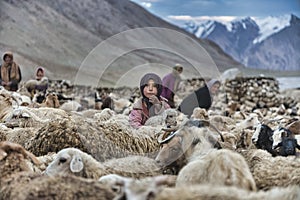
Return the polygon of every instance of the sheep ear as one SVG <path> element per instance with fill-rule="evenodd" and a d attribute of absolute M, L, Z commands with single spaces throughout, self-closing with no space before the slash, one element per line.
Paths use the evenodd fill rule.
<path fill-rule="evenodd" d="M 4 150 L 0 149 L 0 161 L 4 159 L 7 155 L 7 154 Z"/>
<path fill-rule="evenodd" d="M 193 144 L 194 146 L 200 142 L 202 141 L 198 138 L 194 138 L 192 142 L 192 146 Z"/>
<path fill-rule="evenodd" d="M 74 156 L 71 161 L 70 166 L 71 171 L 74 173 L 79 172 L 83 170 L 84 165 L 80 156 Z"/>

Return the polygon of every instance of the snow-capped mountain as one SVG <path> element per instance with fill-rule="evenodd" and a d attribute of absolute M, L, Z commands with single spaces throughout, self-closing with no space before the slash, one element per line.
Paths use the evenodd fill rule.
<path fill-rule="evenodd" d="M 196 35 L 197 37 L 211 40 L 218 44 L 224 51 L 240 62 L 249 67 L 256 68 L 278 70 L 300 70 L 300 19 L 293 15 L 285 15 L 278 17 L 256 18 L 252 17 L 248 17 L 240 19 L 236 19 L 227 23 L 209 20 L 198 24 L 194 22 L 188 22 L 184 28 L 186 30 Z"/>

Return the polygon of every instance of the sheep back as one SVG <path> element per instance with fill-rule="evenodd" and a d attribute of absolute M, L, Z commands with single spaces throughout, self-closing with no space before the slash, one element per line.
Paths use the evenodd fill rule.
<path fill-rule="evenodd" d="M 75 123 L 66 119 L 64 120 L 51 122 L 45 126 L 37 130 L 36 135 L 30 140 L 26 146 L 29 151 L 38 156 L 46 155 L 49 152 L 57 152 L 64 148 L 73 147 L 80 149 L 83 151 L 87 151 L 85 146 L 82 142 L 82 136 L 77 132 Z"/>
<path fill-rule="evenodd" d="M 161 175 L 162 173 L 161 169 L 159 167 L 156 163 L 155 160 L 147 157 L 139 156 L 129 156 L 124 158 L 112 159 L 105 162 L 103 164 L 109 173 L 114 174 L 118 174 L 127 177 L 138 178 L 142 178 L 150 176 L 154 176 Z"/>
<path fill-rule="evenodd" d="M 267 151 L 258 149 L 252 149 L 250 150 L 245 150 L 240 153 L 245 157 L 255 181 L 258 188 L 259 189 L 267 190 L 275 186 L 280 186 L 284 187 L 290 185 L 300 185 L 300 160 L 293 156 L 283 157 L 280 156 L 276 157 L 272 157 Z"/>
<path fill-rule="evenodd" d="M 239 154 L 229 150 L 224 149 L 220 150 L 213 150 L 206 155 L 189 163 L 179 172 L 178 177 L 176 182 L 176 186 L 189 185 L 195 184 L 206 183 L 217 185 L 221 185 L 234 186 L 242 188 L 248 190 L 256 190 L 255 182 L 247 164 L 244 158 Z"/>
<path fill-rule="evenodd" d="M 51 177 L 34 174 L 27 174 L 29 173 L 14 177 L 10 180 L 10 184 L 1 189 L 0 200 L 19 199 L 63 199 L 67 200 L 80 199 L 95 199 L 100 200 L 113 199 L 115 195 L 110 188 L 94 180 L 89 180 L 77 177 L 71 176 L 61 176 Z"/>

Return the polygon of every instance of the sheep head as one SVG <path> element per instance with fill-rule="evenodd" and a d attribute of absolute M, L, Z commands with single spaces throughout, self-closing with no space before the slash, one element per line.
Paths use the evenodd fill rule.
<path fill-rule="evenodd" d="M 155 160 L 156 160 L 157 164 L 163 167 L 169 166 L 175 162 L 178 166 L 183 166 L 185 163 L 187 158 L 191 156 L 192 152 L 194 151 L 194 147 L 199 143 L 203 142 L 203 148 L 207 148 L 207 142 L 211 146 L 218 144 L 217 140 L 207 132 L 206 126 L 207 121 L 195 120 L 189 120 L 178 130 L 174 133 L 172 135 L 169 140 L 165 140 L 165 142 L 161 144 L 161 148 Z M 204 139 L 206 141 L 200 141 Z"/>
<path fill-rule="evenodd" d="M 265 139 L 272 141 L 273 143 L 273 137 L 272 139 L 273 131 L 268 125 L 263 124 L 259 124 L 255 129 L 255 131 L 251 139 L 252 139 L 253 144 L 258 148 L 261 148 L 260 145 L 259 141 L 262 139 L 267 138 Z"/>
<path fill-rule="evenodd" d="M 290 132 L 289 130 L 282 127 L 279 128 L 274 131 L 272 136 L 273 142 L 272 148 L 276 148 L 274 147 L 276 146 L 281 142 L 283 138 L 290 137 L 292 136 L 291 130 Z"/>
<path fill-rule="evenodd" d="M 268 151 L 268 152 L 272 154 L 272 156 L 276 156 L 277 154 L 277 153 L 273 148 L 273 130 L 268 126 L 264 124 L 261 124 L 257 126 L 255 131 L 252 137 L 252 141 L 255 146 L 259 149 L 263 149 Z"/>
<path fill-rule="evenodd" d="M 280 151 L 280 155 L 283 156 L 296 155 L 296 148 L 300 148 L 298 144 L 296 139 L 294 138 L 286 137 L 282 139 L 282 147 Z"/>
<path fill-rule="evenodd" d="M 47 95 L 46 93 L 46 98 L 44 104 L 46 107 L 59 108 L 60 106 L 59 99 L 58 101 L 58 96 L 54 93 L 48 93 Z"/>
<path fill-rule="evenodd" d="M 84 164 L 81 152 L 80 150 L 73 148 L 66 148 L 68 149 L 64 149 L 59 152 L 58 153 L 56 157 L 49 165 L 45 170 L 45 174 L 50 175 L 57 175 L 62 174 L 60 175 L 71 174 L 75 174 L 82 173 L 84 168 Z"/>
<path fill-rule="evenodd" d="M 139 200 L 148 200 L 155 199 L 156 195 L 162 190 L 162 186 L 175 186 L 176 176 L 162 175 L 160 176 L 150 177 L 138 180 L 130 178 L 124 177 L 115 174 L 111 174 L 109 175 L 103 176 L 98 180 L 102 183 L 111 187 L 113 191 L 117 192 L 116 200 L 126 199 Z"/>
<path fill-rule="evenodd" d="M 206 110 L 206 109 L 198 107 L 196 107 L 193 111 L 193 115 L 192 113 L 191 118 L 204 120 L 208 120 L 209 118 L 208 114 Z"/>
<path fill-rule="evenodd" d="M 166 127 L 172 127 L 177 126 L 177 121 L 176 117 L 178 116 L 178 112 L 176 110 L 172 109 L 168 109 L 164 111 L 163 114 L 163 118 L 165 122 Z"/>

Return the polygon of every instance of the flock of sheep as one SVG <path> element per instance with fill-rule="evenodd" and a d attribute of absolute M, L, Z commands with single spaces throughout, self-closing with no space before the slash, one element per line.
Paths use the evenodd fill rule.
<path fill-rule="evenodd" d="M 300 158 L 298 158 L 300 139 L 300 103 L 295 103 L 290 109 L 282 106 L 244 110 L 235 102 L 223 102 L 225 93 L 221 93 L 215 99 L 212 109 L 208 111 L 200 108 L 195 109 L 193 115 L 189 118 L 174 109 L 168 109 L 161 115 L 150 118 L 145 126 L 135 130 L 129 125 L 128 116 L 133 102 L 139 97 L 138 90 L 125 88 L 113 90 L 106 88 L 95 93 L 106 93 L 113 101 L 112 108 L 99 109 L 102 102 L 91 88 L 75 87 L 66 82 L 56 82 L 51 84 L 46 99 L 41 105 L 27 98 L 26 90 L 12 93 L 0 87 L 0 200 L 5 199 L 134 199 L 138 200 L 159 199 L 293 199 L 300 199 Z M 177 103 L 185 95 L 201 85 L 201 81 L 193 80 L 185 82 L 185 86 L 176 97 Z"/>

